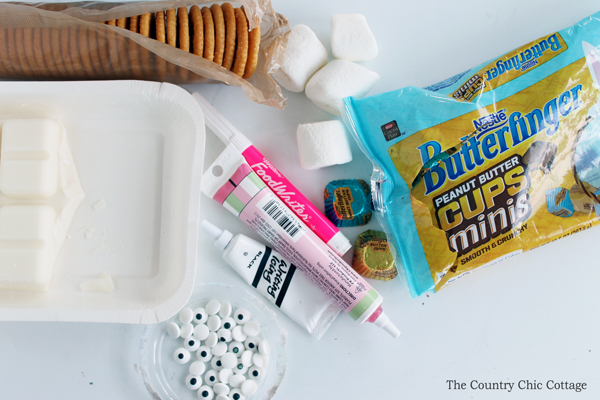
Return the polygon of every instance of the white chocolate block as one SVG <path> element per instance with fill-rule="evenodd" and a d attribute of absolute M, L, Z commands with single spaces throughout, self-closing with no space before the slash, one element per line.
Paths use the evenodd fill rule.
<path fill-rule="evenodd" d="M 21 199 L 48 198 L 54 195 L 58 189 L 59 161 L 58 153 L 61 140 L 61 126 L 55 121 L 47 119 L 24 119 L 22 120 L 9 120 L 2 126 L 0 146 L 0 191 L 8 197 Z"/>
<path fill-rule="evenodd" d="M 110 293 L 115 291 L 115 285 L 111 275 L 105 274 L 96 279 L 82 282 L 80 286 L 82 291 L 87 292 L 97 292 Z"/>
<path fill-rule="evenodd" d="M 52 276 L 52 272 L 56 257 L 56 247 L 53 232 L 56 221 L 56 210 L 48 205 L 10 205 L 0 208 L 0 288 L 31 290 L 47 290 Z"/>
<path fill-rule="evenodd" d="M 331 22 L 331 29 L 330 33 L 332 52 L 335 58 L 353 61 L 363 61 L 375 58 L 378 54 L 378 46 L 374 36 L 371 31 L 365 18 L 362 14 L 337 14 L 332 17 Z"/>
<path fill-rule="evenodd" d="M 308 170 L 313 170 L 333 165 L 347 163 L 352 161 L 352 154 L 344 123 L 338 120 L 332 120 L 317 123 L 299 124 L 297 131 L 297 139 L 300 156 L 301 167 Z"/>

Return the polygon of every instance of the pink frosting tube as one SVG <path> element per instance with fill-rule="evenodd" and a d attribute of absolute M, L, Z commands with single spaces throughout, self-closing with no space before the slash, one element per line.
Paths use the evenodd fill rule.
<path fill-rule="evenodd" d="M 243 156 L 253 170 L 259 177 L 287 206 L 291 210 L 322 240 L 340 256 L 344 255 L 351 247 L 351 243 L 347 239 L 332 222 L 328 219 L 268 160 L 253 146 L 251 145 L 242 152 Z"/>

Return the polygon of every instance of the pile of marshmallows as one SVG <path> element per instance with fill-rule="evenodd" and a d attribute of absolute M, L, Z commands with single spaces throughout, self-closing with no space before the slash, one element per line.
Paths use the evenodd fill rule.
<path fill-rule="evenodd" d="M 290 32 L 286 53 L 282 65 L 273 75 L 276 81 L 287 90 L 294 92 L 302 92 L 319 107 L 328 112 L 337 116 L 341 116 L 342 99 L 349 96 L 362 97 L 370 90 L 379 78 L 378 74 L 354 62 L 374 59 L 378 53 L 378 46 L 364 16 L 360 14 L 337 14 L 331 18 L 331 42 L 332 52 L 336 60 L 329 62 L 327 50 L 310 28 L 304 25 L 295 25 Z M 312 170 L 332 165 L 348 163 L 353 159 L 345 127 L 341 121 L 333 120 L 318 123 L 300 124 L 297 131 L 297 137 L 301 164 L 304 169 Z"/>

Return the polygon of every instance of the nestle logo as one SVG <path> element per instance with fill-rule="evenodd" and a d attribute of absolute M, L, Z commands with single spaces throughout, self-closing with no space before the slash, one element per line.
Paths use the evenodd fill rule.
<path fill-rule="evenodd" d="M 473 120 L 474 126 L 478 133 L 477 138 L 486 133 L 496 129 L 504 125 L 508 122 L 506 114 L 506 109 L 502 109 L 492 114 L 482 117 L 477 120 Z"/>
<path fill-rule="evenodd" d="M 404 133 L 400 131 L 395 120 L 382 126 L 381 127 L 384 136 L 387 142 L 394 139 L 404 134 Z"/>

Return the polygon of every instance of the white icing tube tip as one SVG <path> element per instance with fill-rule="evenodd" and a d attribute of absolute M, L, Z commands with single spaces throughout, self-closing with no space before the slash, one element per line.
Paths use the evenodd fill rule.
<path fill-rule="evenodd" d="M 399 329 L 391 322 L 389 318 L 383 311 L 373 323 L 375 325 L 381 328 L 392 336 L 392 337 L 397 338 L 399 337 L 401 333 Z"/>
<path fill-rule="evenodd" d="M 208 221 L 204 219 L 201 224 L 201 228 L 215 240 L 214 244 L 219 250 L 223 251 L 227 246 L 233 238 L 233 234 L 226 230 L 222 230 Z"/>

